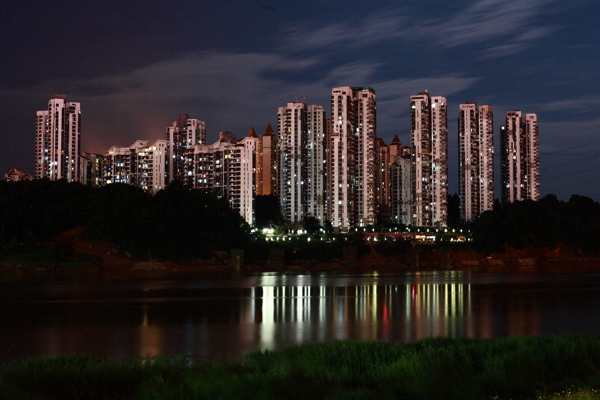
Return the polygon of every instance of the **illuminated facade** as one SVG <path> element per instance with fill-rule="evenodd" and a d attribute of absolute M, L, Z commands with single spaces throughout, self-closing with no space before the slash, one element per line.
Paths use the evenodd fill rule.
<path fill-rule="evenodd" d="M 386 222 L 390 221 L 390 203 L 391 199 L 390 194 L 390 166 L 391 162 L 390 153 L 390 149 L 381 138 L 377 138 L 376 143 L 376 154 L 375 193 L 375 200 L 377 208 L 377 218 L 379 222 Z"/>
<path fill-rule="evenodd" d="M 402 224 L 406 226 L 413 224 L 412 191 L 411 179 L 412 175 L 411 151 L 410 147 L 403 147 L 396 134 L 389 147 L 389 150 L 391 163 L 389 167 L 390 185 L 390 222 L 397 225 Z"/>
<path fill-rule="evenodd" d="M 326 167 L 325 140 L 327 129 L 327 123 L 331 120 L 326 117 L 325 111 L 320 105 L 308 105 L 307 112 L 307 131 L 306 154 L 306 172 L 307 176 L 306 185 L 306 216 L 316 218 L 323 226 L 327 218 L 325 206 L 326 196 Z"/>
<path fill-rule="evenodd" d="M 377 222 L 378 204 L 377 188 L 379 183 L 377 179 L 379 166 L 378 163 L 378 151 L 376 132 L 376 95 L 373 89 L 354 88 L 357 106 L 356 115 L 356 168 L 356 180 L 357 184 L 356 191 L 357 196 L 356 223 L 358 227 L 373 225 Z"/>
<path fill-rule="evenodd" d="M 537 114 L 525 114 L 524 118 L 520 110 L 513 110 L 506 113 L 506 123 L 502 126 L 500 131 L 501 153 L 501 201 L 505 203 L 526 200 L 539 200 L 540 194 L 539 142 Z"/>
<path fill-rule="evenodd" d="M 103 175 L 103 180 L 104 184 L 119 183 L 134 185 L 138 185 L 137 176 L 137 152 L 147 146 L 149 141 L 139 140 L 129 147 L 119 146 L 113 146 L 105 152 L 104 156 Z"/>
<path fill-rule="evenodd" d="M 349 87 L 340 87 L 332 89 L 332 130 L 327 144 L 328 148 L 328 157 L 326 161 L 328 169 L 327 196 L 327 207 L 328 219 L 334 228 L 341 230 L 347 230 L 355 224 L 355 198 L 356 186 L 355 182 L 356 168 L 355 150 L 356 146 L 355 135 L 355 117 L 356 109 L 353 89 Z"/>
<path fill-rule="evenodd" d="M 219 141 L 212 145 L 194 144 L 183 153 L 186 160 L 186 174 L 193 188 L 209 191 L 219 198 L 225 198 L 229 203 L 231 208 L 237 210 L 249 224 L 253 223 L 254 216 L 253 212 L 254 202 L 254 184 L 255 154 L 257 138 L 253 128 L 244 139 L 236 141 L 234 135 L 229 132 L 221 132 Z"/>
<path fill-rule="evenodd" d="M 278 177 L 277 152 L 278 140 L 270 124 L 268 124 L 264 134 L 258 138 L 256 148 L 256 196 L 271 195 L 278 195 Z"/>
<path fill-rule="evenodd" d="M 305 184 L 307 180 L 306 162 L 307 124 L 307 102 L 302 100 L 287 103 L 287 106 L 278 108 L 279 165 L 279 193 L 281 213 L 286 220 L 292 223 L 299 222 L 305 217 L 306 197 Z"/>
<path fill-rule="evenodd" d="M 480 214 L 493 208 L 494 196 L 494 176 L 493 155 L 494 151 L 493 138 L 493 116 L 492 107 L 488 105 L 477 106 L 475 102 L 469 102 L 460 105 L 458 123 L 459 145 L 459 188 L 461 220 L 466 222 L 471 221 Z"/>
<path fill-rule="evenodd" d="M 154 194 L 166 187 L 166 167 L 168 151 L 168 142 L 165 140 L 158 140 L 150 146 L 148 141 L 139 140 L 129 147 L 113 146 L 104 154 L 103 177 L 103 184 L 120 183 L 137 186 L 149 193 Z"/>
<path fill-rule="evenodd" d="M 309 105 L 305 100 L 298 100 L 278 108 L 279 156 L 279 191 L 281 212 L 285 219 L 293 223 L 298 222 L 308 217 L 314 217 L 324 224 L 325 218 L 325 147 L 326 121 L 325 112 L 320 105 Z"/>
<path fill-rule="evenodd" d="M 66 95 L 55 95 L 48 103 L 48 109 L 36 113 L 35 179 L 46 178 L 52 180 L 65 179 L 69 182 L 79 181 L 79 159 L 81 135 L 81 112 L 80 103 L 74 102 L 66 102 Z"/>
<path fill-rule="evenodd" d="M 4 174 L 4 181 L 9 182 L 16 182 L 28 180 L 32 180 L 34 178 L 29 174 L 24 172 L 21 167 L 16 167 L 12 169 L 8 172 L 9 173 Z"/>
<path fill-rule="evenodd" d="M 137 186 L 149 193 L 155 194 L 160 190 L 165 189 L 166 185 L 167 175 L 166 166 L 168 154 L 168 141 L 164 140 L 158 140 L 151 145 L 139 149 L 136 156 L 137 166 Z"/>
<path fill-rule="evenodd" d="M 185 181 L 185 162 L 183 154 L 186 149 L 196 144 L 206 144 L 206 126 L 205 122 L 197 119 L 190 119 L 188 114 L 178 114 L 177 119 L 166 130 L 166 139 L 168 143 L 168 153 L 169 155 L 167 165 L 168 172 L 167 175 L 167 184 L 175 180 Z"/>
<path fill-rule="evenodd" d="M 447 226 L 448 174 L 447 114 L 447 103 L 445 97 L 433 97 L 427 91 L 410 97 L 411 117 L 411 133 L 413 173 L 412 186 L 412 194 L 414 203 L 413 216 L 413 223 L 417 226 Z"/>
<path fill-rule="evenodd" d="M 376 223 L 376 215 L 378 210 L 376 190 L 377 182 L 376 117 L 376 96 L 373 88 L 351 87 L 332 88 L 332 129 L 327 141 L 327 210 L 328 218 L 334 228 L 345 231 L 351 227 L 372 225 Z"/>
<path fill-rule="evenodd" d="M 80 155 L 80 182 L 85 185 L 93 187 L 98 187 L 103 185 L 103 170 L 104 156 L 98 154 L 86 152 L 82 152 Z"/>

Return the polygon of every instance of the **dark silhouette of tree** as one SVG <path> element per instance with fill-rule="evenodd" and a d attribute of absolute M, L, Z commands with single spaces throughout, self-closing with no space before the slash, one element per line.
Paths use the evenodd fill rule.
<path fill-rule="evenodd" d="M 115 245 L 122 251 L 137 257 L 144 258 L 148 257 L 150 233 L 151 225 L 148 212 L 151 196 L 139 188 L 129 185 L 116 183 L 97 188 L 95 210 L 95 215 L 88 229 L 89 237 L 94 240 L 106 241 Z"/>
<path fill-rule="evenodd" d="M 180 182 L 174 182 L 164 190 L 156 194 L 152 200 L 149 216 L 152 222 L 151 229 L 152 234 L 151 247 L 153 254 L 160 259 L 171 260 L 202 258 L 212 258 L 216 251 L 228 251 L 233 248 L 247 248 L 251 245 L 250 228 L 237 211 L 231 209 L 226 200 L 216 198 L 210 193 L 184 187 Z"/>
<path fill-rule="evenodd" d="M 448 219 L 447 223 L 449 227 L 456 227 L 461 226 L 460 211 L 460 199 L 457 193 L 448 196 Z"/>
<path fill-rule="evenodd" d="M 316 235 L 318 234 L 321 227 L 321 226 L 318 219 L 314 217 L 311 216 L 304 219 L 303 224 L 304 224 L 304 228 L 310 236 L 311 235 Z"/>
<path fill-rule="evenodd" d="M 261 229 L 284 224 L 284 219 L 281 213 L 278 197 L 274 195 L 267 195 L 263 196 L 255 196 L 255 226 Z"/>
<path fill-rule="evenodd" d="M 536 202 L 529 200 L 503 204 L 496 207 L 492 211 L 488 211 L 479 216 L 472 224 L 471 229 L 474 241 L 474 247 L 478 250 L 489 252 L 503 252 L 507 245 L 516 248 L 523 248 L 532 246 L 553 247 L 562 242 L 574 251 L 586 255 L 598 255 L 600 251 L 600 205 L 591 199 L 583 196 L 573 195 L 567 203 L 558 200 L 555 195 L 550 194 Z"/>
<path fill-rule="evenodd" d="M 93 216 L 93 202 L 94 193 L 93 189 L 77 183 L 68 183 L 64 180 L 52 181 L 45 179 L 38 180 L 13 182 L 0 182 L 0 234 L 2 240 L 9 241 L 14 237 L 16 241 L 21 242 L 46 240 L 75 227 L 89 223 Z"/>

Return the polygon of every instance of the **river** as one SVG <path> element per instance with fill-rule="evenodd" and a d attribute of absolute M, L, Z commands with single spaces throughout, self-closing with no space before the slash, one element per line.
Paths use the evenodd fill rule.
<path fill-rule="evenodd" d="M 600 334 L 600 273 L 576 274 L 480 274 L 456 271 L 398 273 L 299 273 L 257 273 L 240 276 L 172 275 L 168 276 L 154 274 L 122 275 L 112 273 L 88 276 L 83 274 L 0 275 L 0 363 L 21 357 L 85 353 L 113 357 L 150 357 L 162 354 L 179 354 L 196 359 L 232 355 L 259 349 L 275 349 L 294 344 L 342 339 L 373 340 L 409 343 L 426 337 L 485 338 L 509 336 L 581 333 Z"/>

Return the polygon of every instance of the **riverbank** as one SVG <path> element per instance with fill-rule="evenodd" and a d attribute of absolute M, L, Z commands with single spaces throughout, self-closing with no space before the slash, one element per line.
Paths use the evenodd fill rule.
<path fill-rule="evenodd" d="M 491 399 L 570 399 L 567 393 L 581 392 L 589 396 L 576 398 L 597 398 L 600 387 L 600 336 L 552 336 L 503 338 L 488 340 L 426 339 L 412 344 L 342 341 L 294 346 L 278 351 L 251 352 L 231 359 L 201 361 L 163 355 L 150 361 L 137 359 L 111 359 L 82 356 L 20 360 L 0 367 L 0 392 L 7 398 L 86 399 L 120 398 L 125 399 L 187 399 L 210 398 L 247 399 L 394 399 Z"/>
<path fill-rule="evenodd" d="M 42 245 L 36 254 L 16 254 L 0 258 L 0 272 L 50 272 L 59 269 L 72 269 L 83 268 L 91 270 L 133 272 L 148 271 L 213 273 L 287 271 L 342 271 L 346 270 L 369 271 L 415 271 L 447 269 L 461 271 L 505 273 L 538 272 L 564 273 L 600 271 L 600 257 L 586 257 L 574 253 L 561 244 L 554 248 L 530 248 L 524 249 L 506 248 L 503 253 L 486 255 L 463 246 L 433 246 L 425 244 L 410 246 L 392 255 L 387 255 L 375 244 L 366 245 L 359 251 L 354 247 L 345 248 L 341 258 L 322 260 L 311 259 L 299 249 L 292 259 L 287 259 L 284 250 L 276 248 L 269 249 L 268 256 L 262 261 L 244 255 L 243 251 L 220 252 L 212 259 L 179 261 L 139 260 L 126 253 L 120 252 L 116 246 L 106 243 L 82 240 L 83 228 L 78 228 L 60 235 L 56 241 Z"/>

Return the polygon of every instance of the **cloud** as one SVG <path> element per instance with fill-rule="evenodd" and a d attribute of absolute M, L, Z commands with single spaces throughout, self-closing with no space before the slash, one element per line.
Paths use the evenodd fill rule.
<path fill-rule="evenodd" d="M 543 111 L 552 112 L 556 111 L 574 113 L 597 112 L 598 108 L 598 104 L 600 104 L 600 96 L 583 96 L 585 97 L 574 98 L 555 101 L 545 103 L 541 103 L 536 106 L 539 110 Z"/>
<path fill-rule="evenodd" d="M 166 128 L 176 117 L 176 113 L 188 113 L 190 117 L 207 121 L 208 142 L 216 140 L 219 131 L 229 130 L 240 136 L 245 135 L 252 125 L 260 133 L 269 122 L 276 128 L 277 108 L 299 98 L 305 98 L 312 104 L 320 104 L 329 112 L 331 89 L 338 86 L 373 86 L 377 92 L 379 113 L 378 128 L 382 136 L 392 136 L 399 131 L 399 125 L 408 114 L 408 96 L 429 89 L 436 95 L 449 95 L 461 91 L 477 82 L 477 78 L 449 74 L 426 78 L 385 80 L 377 77 L 383 64 L 366 61 L 355 61 L 327 69 L 317 69 L 321 60 L 262 53 L 240 53 L 212 52 L 189 54 L 179 59 L 160 62 L 125 74 L 78 81 L 52 82 L 42 86 L 21 90 L 16 98 L 44 99 L 30 109 L 43 109 L 51 93 L 67 93 L 69 101 L 81 102 L 82 112 L 82 141 L 84 150 L 102 153 L 114 145 L 128 146 L 138 139 L 153 141 L 164 138 Z M 5 92 L 0 94 L 14 98 L 16 92 Z"/>
<path fill-rule="evenodd" d="M 283 30 L 284 41 L 282 49 L 292 52 L 320 49 L 346 51 L 398 40 L 413 44 L 417 42 L 451 48 L 480 44 L 486 44 L 482 50 L 483 58 L 492 58 L 521 52 L 556 30 L 552 27 L 540 25 L 539 17 L 549 5 L 557 0 L 479 0 L 466 7 L 452 13 L 445 13 L 442 5 L 437 11 L 442 15 L 434 18 L 417 15 L 408 15 L 406 11 L 391 7 L 381 9 L 359 21 L 326 23 L 321 20 L 313 20 L 310 24 Z"/>
<path fill-rule="evenodd" d="M 304 25 L 292 28 L 286 28 L 281 31 L 284 38 L 283 50 L 294 52 L 324 48 L 354 49 L 398 37 L 407 32 L 410 22 L 408 18 L 400 14 L 394 8 L 386 8 L 375 12 L 361 21 L 341 22 L 325 25 L 320 21 L 315 21 L 308 25 Z"/>
<path fill-rule="evenodd" d="M 441 43 L 448 47 L 453 47 L 490 41 L 492 39 L 500 39 L 520 37 L 524 40 L 538 38 L 552 32 L 548 27 L 541 29 L 536 27 L 537 17 L 553 0 L 531 0 L 527 1 L 513 0 L 479 0 L 460 12 L 443 19 L 432 21 L 417 35 L 429 38 L 435 35 Z"/>

